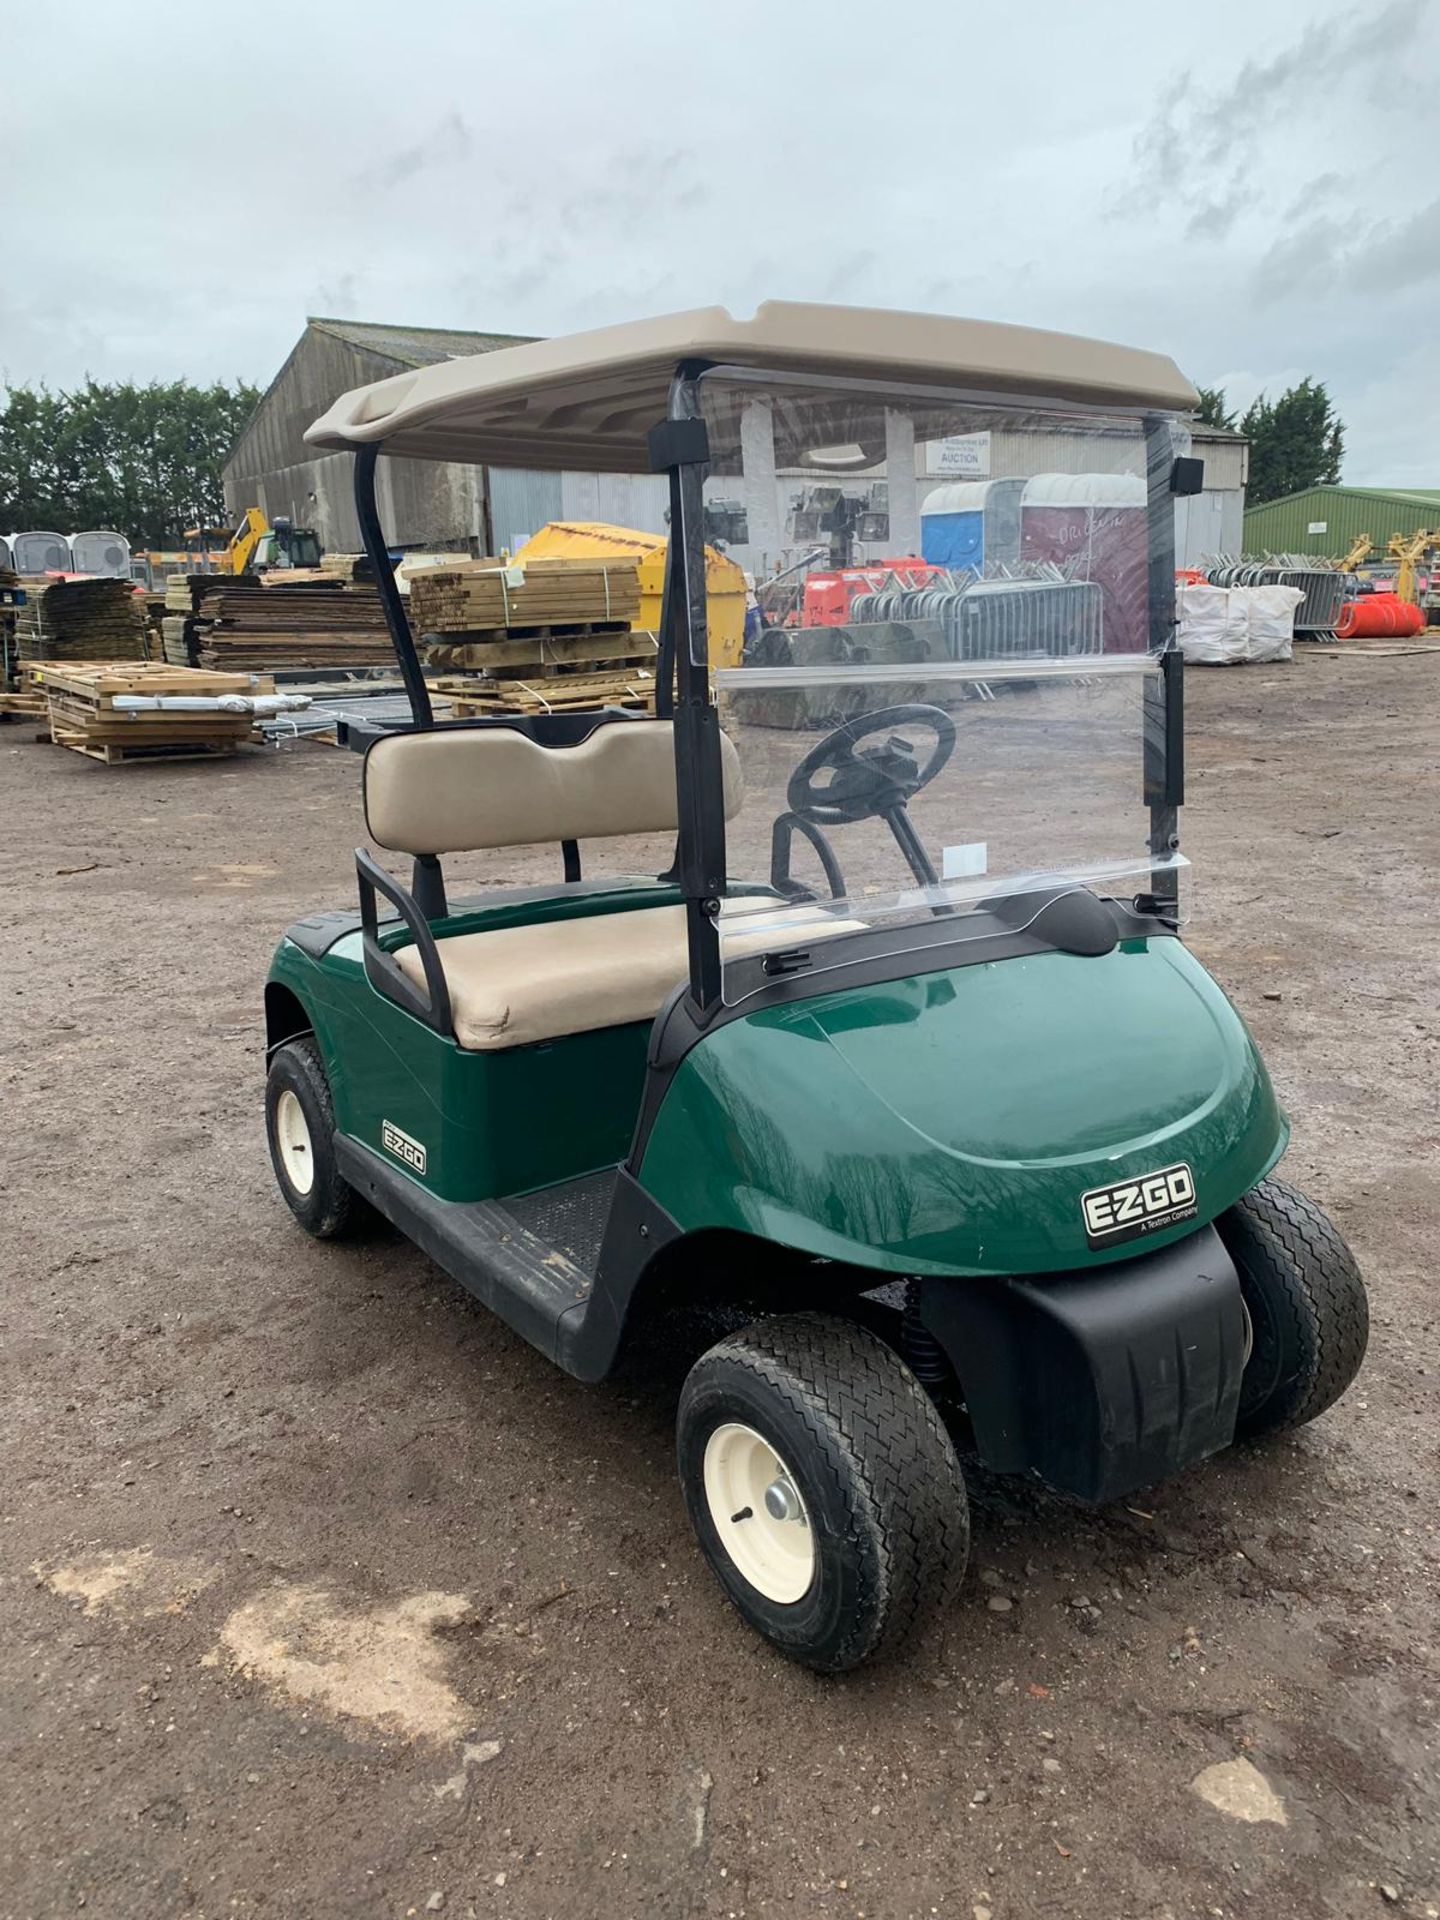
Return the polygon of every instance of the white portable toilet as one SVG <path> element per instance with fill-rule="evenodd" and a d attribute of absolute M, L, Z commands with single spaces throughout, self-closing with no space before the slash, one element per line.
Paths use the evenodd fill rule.
<path fill-rule="evenodd" d="M 1104 650 L 1111 653 L 1145 651 L 1148 644 L 1148 573 L 1145 481 L 1132 473 L 1072 474 L 1046 473 L 1027 480 L 1021 499 L 1020 549 L 1022 561 L 1055 563 L 1073 580 L 1093 581 L 1102 587 L 1104 599 Z"/>
<path fill-rule="evenodd" d="M 72 567 L 71 547 L 67 537 L 57 532 L 35 530 L 12 535 L 11 544 L 15 571 L 25 575 L 37 575 L 52 571 L 70 571 Z"/>
<path fill-rule="evenodd" d="M 71 541 L 74 571 L 87 574 L 128 579 L 131 575 L 131 551 L 129 541 L 118 533 L 108 530 L 93 530 L 76 534 Z"/>

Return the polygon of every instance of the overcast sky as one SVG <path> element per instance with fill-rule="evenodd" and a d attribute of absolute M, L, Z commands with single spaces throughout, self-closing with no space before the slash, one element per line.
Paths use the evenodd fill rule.
<path fill-rule="evenodd" d="M 890 0 L 727 0 L 703 9 L 673 2 L 306 0 L 277 12 L 162 0 L 72 0 L 6 12 L 0 161 L 0 378 L 63 385 L 95 377 L 271 379 L 310 315 L 545 334 L 717 301 L 742 314 L 768 296 L 914 308 L 1036 324 L 1169 351 L 1190 376 L 1240 403 L 1308 373 L 1327 382 L 1347 425 L 1346 479 L 1440 487 L 1440 179 L 1427 121 L 1440 68 L 1440 0 L 1393 0 L 1365 10 L 1258 0 L 1170 8 L 1154 0 Z"/>

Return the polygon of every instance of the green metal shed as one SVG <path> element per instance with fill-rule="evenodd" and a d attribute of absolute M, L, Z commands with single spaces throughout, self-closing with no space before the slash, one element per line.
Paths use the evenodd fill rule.
<path fill-rule="evenodd" d="M 1247 510 L 1244 516 L 1244 549 L 1247 554 L 1282 553 L 1310 553 L 1342 558 L 1359 535 L 1367 535 L 1382 554 L 1390 536 L 1440 526 L 1440 490 L 1365 488 L 1337 484 L 1316 486 Z"/>

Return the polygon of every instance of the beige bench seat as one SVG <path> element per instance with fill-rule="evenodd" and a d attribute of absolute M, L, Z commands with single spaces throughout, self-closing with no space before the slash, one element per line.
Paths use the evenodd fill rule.
<path fill-rule="evenodd" d="M 464 1051 L 489 1051 L 525 1045 L 593 1029 L 653 1019 L 672 990 L 688 977 L 685 908 L 673 906 L 610 913 L 446 937 L 437 946 L 451 1001 L 455 1038 Z M 816 909 L 797 917 L 793 910 L 783 915 L 783 927 L 724 939 L 726 959 L 862 929 L 862 922 L 836 919 Z M 396 962 L 423 991 L 424 975 L 417 948 L 410 944 L 395 951 Z M 752 911 L 778 905 L 756 897 Z"/>

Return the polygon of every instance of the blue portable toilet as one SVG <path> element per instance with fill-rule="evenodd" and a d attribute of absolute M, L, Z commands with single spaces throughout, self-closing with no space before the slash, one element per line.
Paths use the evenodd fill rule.
<path fill-rule="evenodd" d="M 921 552 L 927 562 L 953 570 L 967 569 L 982 578 L 987 567 L 1014 565 L 1020 558 L 1020 497 L 1026 484 L 1025 479 L 1007 478 L 984 481 L 953 482 L 933 490 L 921 508 Z"/>
<path fill-rule="evenodd" d="M 928 563 L 954 570 L 968 569 L 978 577 L 983 573 L 985 553 L 984 528 L 984 504 L 992 483 L 987 481 L 952 482 L 934 489 L 920 508 L 921 556 Z"/>

